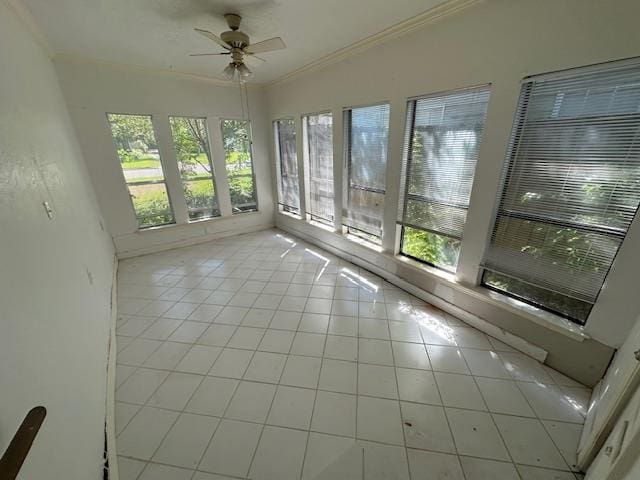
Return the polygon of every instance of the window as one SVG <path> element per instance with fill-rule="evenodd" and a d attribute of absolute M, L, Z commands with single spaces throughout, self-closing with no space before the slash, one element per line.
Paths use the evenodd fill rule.
<path fill-rule="evenodd" d="M 283 211 L 289 212 L 298 215 L 300 210 L 298 170 L 297 160 L 296 145 L 295 124 L 293 119 L 282 119 L 274 122 L 276 155 L 277 160 L 278 180 L 278 201 Z"/>
<path fill-rule="evenodd" d="M 170 117 L 170 123 L 173 142 L 177 158 L 179 172 L 181 178 L 190 221 L 220 216 L 220 212 L 216 195 L 216 188 L 206 119 L 189 117 Z"/>
<path fill-rule="evenodd" d="M 173 223 L 175 222 L 168 194 L 156 139 L 150 115 L 107 114 L 117 153 L 132 202 L 139 228 L 145 228 Z"/>
<path fill-rule="evenodd" d="M 347 228 L 347 232 L 363 237 L 379 244 L 381 239 L 384 204 L 389 115 L 389 104 L 382 104 L 345 110 L 345 150 L 347 173 L 346 211 L 342 221 Z"/>
<path fill-rule="evenodd" d="M 327 113 L 304 116 L 303 124 L 305 130 L 306 146 L 305 150 L 309 191 L 309 201 L 307 207 L 309 216 L 313 220 L 332 225 L 334 218 L 333 160 L 332 113 Z"/>
<path fill-rule="evenodd" d="M 225 165 L 231 200 L 233 214 L 254 211 L 258 209 L 255 177 L 252 160 L 251 137 L 250 123 L 246 120 L 223 119 L 221 125 L 223 146 L 225 153 Z"/>
<path fill-rule="evenodd" d="M 489 96 L 489 86 L 417 98 L 408 102 L 399 223 L 402 227 L 401 253 L 445 270 L 454 271 L 457 265 L 463 229 L 465 223 L 478 152 L 481 141 Z"/>
<path fill-rule="evenodd" d="M 526 79 L 522 87 L 506 167 L 504 184 L 490 244 L 484 262 L 483 284 L 487 286 L 565 316 L 584 325 L 637 209 L 640 196 L 640 65 L 627 63 Z"/>

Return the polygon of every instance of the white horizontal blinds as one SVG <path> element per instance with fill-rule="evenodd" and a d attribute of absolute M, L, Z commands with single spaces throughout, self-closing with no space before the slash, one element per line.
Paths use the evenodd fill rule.
<path fill-rule="evenodd" d="M 282 119 L 275 122 L 276 145 L 279 168 L 279 202 L 285 211 L 289 211 L 298 214 L 300 209 L 299 188 L 298 169 L 296 148 L 295 123 L 293 119 Z"/>
<path fill-rule="evenodd" d="M 635 214 L 640 198 L 640 64 L 627 65 L 618 67 L 577 72 L 563 77 L 532 78 L 523 85 L 511 142 L 508 164 L 496 222 L 484 264 L 487 269 L 584 302 L 594 303 L 617 251 Z"/>
<path fill-rule="evenodd" d="M 384 205 L 389 116 L 389 104 L 383 104 L 372 106 L 356 108 L 345 111 L 345 137 L 348 142 L 346 151 L 348 175 L 347 210 L 344 217 L 344 224 L 377 237 L 381 236 Z"/>
<path fill-rule="evenodd" d="M 334 218 L 333 158 L 332 113 L 323 113 L 315 115 L 305 116 L 305 124 L 307 133 L 309 190 L 309 198 L 308 213 L 316 220 L 331 224 Z"/>
<path fill-rule="evenodd" d="M 479 147 L 481 142 L 490 90 L 488 86 L 415 99 L 409 102 L 403 170 L 404 176 L 399 224 L 456 239 L 461 239 L 466 217 Z"/>

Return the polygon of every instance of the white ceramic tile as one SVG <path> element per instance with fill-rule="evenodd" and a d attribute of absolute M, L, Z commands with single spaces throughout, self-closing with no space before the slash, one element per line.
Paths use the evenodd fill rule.
<path fill-rule="evenodd" d="M 358 288 L 340 286 L 335 288 L 334 297 L 335 300 L 343 300 L 358 301 Z"/>
<path fill-rule="evenodd" d="M 214 291 L 203 303 L 210 304 L 223 305 L 227 305 L 229 301 L 230 301 L 234 294 L 231 292 L 218 291 Z M 200 287 L 209 288 L 203 283 L 199 285 Z"/>
<path fill-rule="evenodd" d="M 317 388 L 321 365 L 321 359 L 319 358 L 289 355 L 287 359 L 285 367 L 280 380 L 281 384 L 285 385 L 309 388 Z"/>
<path fill-rule="evenodd" d="M 582 430 L 582 425 L 577 424 L 542 420 L 542 424 L 550 436 L 571 469 L 577 470 L 577 455 L 578 445 Z"/>
<path fill-rule="evenodd" d="M 196 343 L 213 346 L 225 346 L 238 328 L 232 325 L 210 324 L 198 340 Z"/>
<path fill-rule="evenodd" d="M 281 353 L 288 354 L 292 344 L 295 333 L 291 331 L 268 329 L 265 333 L 258 348 L 258 350 L 266 352 Z"/>
<path fill-rule="evenodd" d="M 396 366 L 401 367 L 430 370 L 431 367 L 427 353 L 424 344 L 418 343 L 407 343 L 394 341 L 392 344 L 393 355 Z"/>
<path fill-rule="evenodd" d="M 333 301 L 332 310 L 333 315 L 347 316 L 358 317 L 358 302 L 356 301 L 338 299 Z"/>
<path fill-rule="evenodd" d="M 290 296 L 303 297 L 308 297 L 313 285 L 308 284 L 289 284 L 285 293 L 285 294 Z"/>
<path fill-rule="evenodd" d="M 194 321 L 207 322 L 212 322 L 216 317 L 222 310 L 222 306 L 218 305 L 201 304 L 189 315 L 188 320 Z"/>
<path fill-rule="evenodd" d="M 214 376 L 236 378 L 242 378 L 253 356 L 254 352 L 252 351 L 236 349 L 224 348 L 213 365 L 208 374 Z"/>
<path fill-rule="evenodd" d="M 175 410 L 182 410 L 191 396 L 203 379 L 203 376 L 184 373 L 172 372 L 163 383 L 150 398 L 147 403 L 150 406 Z"/>
<path fill-rule="evenodd" d="M 287 358 L 287 355 L 265 352 L 256 352 L 251 361 L 247 369 L 243 378 L 246 380 L 256 381 L 272 383 L 277 383 L 280 378 L 283 369 Z"/>
<path fill-rule="evenodd" d="M 434 373 L 442 399 L 443 405 L 451 407 L 462 408 L 477 410 L 487 410 L 482 396 L 472 376 L 455 374 L 439 372 Z"/>
<path fill-rule="evenodd" d="M 307 312 L 302 315 L 301 321 L 298 327 L 298 330 L 303 332 L 318 333 L 324 334 L 327 333 L 328 326 L 329 322 L 329 315 L 316 313 L 311 313 Z"/>
<path fill-rule="evenodd" d="M 358 342 L 355 337 L 351 337 L 328 335 L 325 344 L 324 357 L 341 360 L 356 361 L 358 357 Z"/>
<path fill-rule="evenodd" d="M 197 466 L 219 422 L 218 418 L 183 413 L 179 417 L 167 435 L 154 455 L 152 460 L 156 462 L 187 468 L 195 469 Z"/>
<path fill-rule="evenodd" d="M 139 413 L 133 418 L 119 436 L 117 442 L 117 453 L 123 455 L 145 460 L 149 460 L 178 416 L 178 413 L 166 410 L 149 407 L 143 407 Z"/>
<path fill-rule="evenodd" d="M 358 396 L 357 417 L 357 432 L 358 438 L 375 441 L 399 445 L 403 445 L 404 441 L 399 403 L 395 400 L 382 399 L 362 396 Z"/>
<path fill-rule="evenodd" d="M 459 457 L 467 480 L 518 480 L 519 477 L 515 467 L 512 463 L 500 462 L 492 460 L 480 459 L 468 457 Z"/>
<path fill-rule="evenodd" d="M 401 402 L 402 421 L 405 437 L 407 447 L 450 453 L 456 453 L 455 447 L 444 411 L 442 407 L 431 405 L 423 405 L 405 402 Z"/>
<path fill-rule="evenodd" d="M 362 460 L 363 477 L 379 480 L 390 479 L 405 480 L 409 480 L 409 472 L 406 451 L 403 447 L 391 445 L 384 445 L 376 443 L 364 441 L 359 441 L 357 445 L 362 452 L 363 462 Z"/>
<path fill-rule="evenodd" d="M 137 367 L 133 366 L 121 365 L 116 365 L 116 389 L 135 371 Z"/>
<path fill-rule="evenodd" d="M 264 329 L 249 327 L 245 327 L 239 326 L 229 341 L 226 346 L 232 348 L 237 348 L 255 350 L 258 346 L 266 329 Z"/>
<path fill-rule="evenodd" d="M 270 384 L 242 381 L 238 386 L 225 413 L 225 417 L 237 420 L 252 421 L 250 422 L 264 423 L 267 417 L 276 389 L 275 385 Z"/>
<path fill-rule="evenodd" d="M 184 302 L 195 303 L 199 304 L 203 302 L 211 295 L 212 291 L 211 289 L 195 288 L 188 291 L 180 300 Z"/>
<path fill-rule="evenodd" d="M 259 294 L 255 293 L 251 293 L 244 291 L 242 287 L 231 299 L 228 304 L 229 306 L 242 307 L 251 307 L 259 295 Z"/>
<path fill-rule="evenodd" d="M 169 341 L 191 343 L 195 342 L 205 331 L 209 327 L 208 323 L 185 321 L 170 335 L 168 339 Z"/>
<path fill-rule="evenodd" d="M 533 411 L 517 386 L 515 381 L 511 380 L 477 377 L 476 381 L 490 412 L 512 415 L 536 417 Z"/>
<path fill-rule="evenodd" d="M 405 342 L 421 343 L 423 342 L 418 325 L 419 324 L 400 321 L 388 321 L 392 341 Z"/>
<path fill-rule="evenodd" d="M 139 405 L 135 405 L 127 403 L 119 402 L 115 402 L 115 419 L 116 435 L 118 435 L 130 421 L 140 409 L 142 407 Z"/>
<path fill-rule="evenodd" d="M 254 308 L 277 309 L 278 306 L 282 299 L 282 295 L 277 295 L 262 293 L 256 300 L 253 305 Z"/>
<path fill-rule="evenodd" d="M 558 386 L 531 382 L 518 382 L 518 386 L 539 418 L 547 420 L 553 420 L 583 424 L 584 418 L 580 411 L 580 407 L 575 405 Z"/>
<path fill-rule="evenodd" d="M 457 342 L 455 332 L 452 327 L 447 324 L 444 320 L 440 321 L 435 321 L 432 319 L 427 320 L 429 321 L 421 320 L 419 323 L 421 333 L 425 344 L 429 345 L 452 346 L 457 346 Z"/>
<path fill-rule="evenodd" d="M 125 336 L 137 336 L 141 334 L 156 321 L 154 317 L 140 316 L 132 316 L 124 324 L 117 326 L 117 334 Z M 154 337 L 145 336 L 145 338 L 152 338 Z"/>
<path fill-rule="evenodd" d="M 223 349 L 219 347 L 200 345 L 193 345 L 190 349 L 178 364 L 175 369 L 177 371 L 199 374 L 205 374 L 209 371 Z"/>
<path fill-rule="evenodd" d="M 309 436 L 303 471 L 303 480 L 332 480 L 336 479 L 347 480 L 362 480 L 362 450 L 357 447 L 354 439 L 311 432 Z"/>
<path fill-rule="evenodd" d="M 233 476 L 246 477 L 263 427 L 257 424 L 223 419 L 217 429 L 199 465 L 199 470 Z"/>
<path fill-rule="evenodd" d="M 520 474 L 522 480 L 576 480 L 576 476 L 569 472 L 535 467 L 522 465 L 518 465 L 517 468 Z"/>
<path fill-rule="evenodd" d="M 128 313 L 147 316 L 158 317 L 162 315 L 173 306 L 174 302 L 172 301 L 156 300 L 147 303 L 145 307 L 141 309 L 136 312 L 129 312 L 123 311 L 119 309 L 122 313 Z"/>
<path fill-rule="evenodd" d="M 311 297 L 307 300 L 304 311 L 306 312 L 324 314 L 330 314 L 332 306 L 332 300 L 328 299 L 316 298 L 311 298 Z"/>
<path fill-rule="evenodd" d="M 544 467 L 563 469 L 568 467 L 541 423 L 536 419 L 495 414 L 494 418 L 514 462 L 522 464 Z"/>
<path fill-rule="evenodd" d="M 146 465 L 146 463 L 142 461 L 128 458 L 127 457 L 119 456 L 118 459 L 118 474 L 120 480 L 136 480 Z"/>
<path fill-rule="evenodd" d="M 433 370 L 450 373 L 469 374 L 470 372 L 461 350 L 455 347 L 449 346 L 426 345 L 426 347 Z"/>
<path fill-rule="evenodd" d="M 180 319 L 184 320 L 199 306 L 193 303 L 177 302 L 168 310 L 163 314 L 163 317 L 168 318 Z"/>
<path fill-rule="evenodd" d="M 401 400 L 429 404 L 438 405 L 442 404 L 435 379 L 433 373 L 429 371 L 425 371 L 410 369 L 398 368 L 396 370 L 399 392 L 399 396 Z"/>
<path fill-rule="evenodd" d="M 222 416 L 238 384 L 237 380 L 213 377 L 206 377 L 192 396 L 185 408 L 185 411 L 198 414 L 218 416 Z"/>
<path fill-rule="evenodd" d="M 358 333 L 359 337 L 383 340 L 389 340 L 389 328 L 387 320 L 368 318 L 359 318 L 359 328 Z"/>
<path fill-rule="evenodd" d="M 462 350 L 468 366 L 473 375 L 496 378 L 511 379 L 511 377 L 505 368 L 500 358 L 496 352 L 488 350 L 471 349 L 465 348 Z"/>
<path fill-rule="evenodd" d="M 283 282 L 269 281 L 266 285 L 262 293 L 264 294 L 268 294 L 280 296 L 284 295 L 290 283 Z"/>
<path fill-rule="evenodd" d="M 313 412 L 313 418 L 311 426 L 312 430 L 325 433 L 351 437 L 355 436 L 356 420 L 356 405 L 357 401 L 356 396 L 332 392 L 318 391 Z"/>
<path fill-rule="evenodd" d="M 213 321 L 215 323 L 231 325 L 240 325 L 244 317 L 248 312 L 250 308 L 244 307 L 226 305 L 218 314 Z"/>
<path fill-rule="evenodd" d="M 129 343 L 117 356 L 117 362 L 121 364 L 136 366 L 142 365 L 144 361 L 163 343 L 160 341 L 141 338 L 136 338 Z"/>
<path fill-rule="evenodd" d="M 159 318 L 152 323 L 140 336 L 144 338 L 158 340 L 165 340 L 182 324 L 182 320 Z M 148 319 L 152 317 L 144 317 Z"/>
<path fill-rule="evenodd" d="M 471 327 L 459 327 L 449 327 L 454 329 L 454 335 L 458 346 L 463 347 L 480 349 L 491 350 L 492 347 L 488 340 L 487 336 L 483 333 Z"/>
<path fill-rule="evenodd" d="M 274 315 L 269 326 L 270 328 L 277 329 L 291 330 L 293 331 L 297 330 L 297 328 L 300 322 L 302 314 L 299 312 L 293 312 L 283 311 L 277 310 Z"/>
<path fill-rule="evenodd" d="M 268 327 L 274 315 L 275 310 L 251 308 L 247 313 L 242 320 L 241 325 L 251 327 L 266 328 Z"/>
<path fill-rule="evenodd" d="M 267 422 L 268 424 L 277 426 L 302 429 L 308 430 L 311 422 L 311 418 L 314 407 L 315 390 L 284 386 L 279 386 L 273 401 Z"/>
<path fill-rule="evenodd" d="M 459 480 L 465 480 L 459 460 L 457 456 L 441 453 L 423 451 L 421 450 L 407 449 L 409 464 L 413 478 L 436 479 Z"/>
<path fill-rule="evenodd" d="M 395 371 L 393 367 L 377 365 L 361 364 L 358 367 L 358 394 L 394 399 L 398 399 L 398 394 Z"/>
<path fill-rule="evenodd" d="M 498 354 L 502 359 L 506 369 L 515 380 L 531 382 L 537 382 L 547 384 L 553 384 L 553 380 L 545 370 L 541 364 L 535 360 L 521 353 L 516 353 L 502 352 Z"/>
<path fill-rule="evenodd" d="M 355 317 L 338 316 L 332 315 L 329 322 L 328 333 L 333 335 L 352 336 L 354 337 L 357 336 L 357 331 L 358 319 Z"/>
<path fill-rule="evenodd" d="M 315 298 L 332 299 L 336 290 L 334 286 L 313 285 L 311 290 L 309 296 Z"/>
<path fill-rule="evenodd" d="M 320 389 L 344 393 L 356 394 L 357 371 L 357 367 L 356 363 L 348 362 L 324 358 L 322 362 L 322 367 L 318 387 Z"/>
<path fill-rule="evenodd" d="M 166 341 L 144 362 L 143 366 L 145 367 L 169 370 L 175 368 L 175 367 L 190 348 L 190 344 L 173 342 Z"/>
<path fill-rule="evenodd" d="M 140 474 L 139 480 L 189 480 L 193 474 L 193 471 L 181 468 L 166 465 L 162 465 L 151 463 L 149 463 L 146 467 L 141 475 Z"/>
<path fill-rule="evenodd" d="M 324 349 L 326 335 L 320 334 L 301 332 L 297 332 L 294 338 L 290 353 L 295 355 L 322 356 Z"/>
<path fill-rule="evenodd" d="M 257 480 L 298 480 L 301 474 L 308 433 L 300 431 L 270 426 L 265 426 L 251 467 L 250 478 Z"/>
<path fill-rule="evenodd" d="M 159 387 L 169 374 L 169 372 L 157 370 L 153 370 L 144 368 L 139 368 L 116 390 L 115 397 L 116 400 L 137 404 L 144 404 L 154 392 Z"/>
<path fill-rule="evenodd" d="M 358 359 L 360 362 L 367 363 L 385 365 L 394 365 L 392 350 L 390 341 L 382 340 L 360 338 L 358 341 Z"/>
<path fill-rule="evenodd" d="M 509 461 L 510 459 L 503 442 L 490 414 L 483 412 L 450 408 L 445 408 L 446 413 L 458 452 L 457 454 L 504 461 Z"/>

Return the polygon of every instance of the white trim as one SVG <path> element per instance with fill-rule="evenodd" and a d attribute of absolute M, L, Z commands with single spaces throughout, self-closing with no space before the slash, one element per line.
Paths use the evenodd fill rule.
<path fill-rule="evenodd" d="M 273 222 L 268 222 L 241 228 L 233 228 L 209 234 L 199 235 L 190 238 L 167 242 L 161 244 L 140 248 L 116 252 L 118 259 L 123 259 L 172 249 L 206 242 L 221 238 L 264 230 L 275 227 Z M 116 246 L 118 242 L 118 238 L 128 237 L 134 235 L 143 235 L 157 231 L 157 229 L 152 231 L 146 230 L 137 231 L 131 234 L 118 236 L 115 240 Z M 247 212 L 239 215 L 261 215 L 261 212 Z M 236 214 L 232 217 L 216 217 L 216 219 L 226 218 L 227 219 L 232 219 L 238 216 Z M 165 226 L 163 228 L 183 226 L 174 224 Z"/>
<path fill-rule="evenodd" d="M 305 73 L 316 71 L 355 55 L 375 46 L 420 28 L 427 24 L 462 10 L 477 3 L 482 0 L 450 0 L 413 17 L 396 24 L 366 38 L 336 51 L 292 71 L 276 79 L 262 84 L 267 88 L 281 84 Z"/>
<path fill-rule="evenodd" d="M 116 355 L 117 351 L 116 338 L 117 308 L 117 282 L 118 260 L 114 254 L 114 261 L 111 294 L 111 321 L 109 326 L 108 349 L 107 355 L 106 408 L 105 419 L 107 454 L 107 458 L 109 466 L 109 476 L 110 480 L 118 480 L 119 476 L 117 459 L 116 440 L 115 409 L 116 367 Z"/>

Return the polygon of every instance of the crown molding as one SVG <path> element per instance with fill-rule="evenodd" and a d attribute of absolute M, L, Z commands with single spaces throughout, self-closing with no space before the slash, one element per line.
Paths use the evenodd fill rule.
<path fill-rule="evenodd" d="M 10 10 L 29 31 L 36 42 L 44 51 L 47 56 L 51 59 L 53 58 L 54 54 L 53 50 L 48 40 L 40 27 L 35 20 L 28 7 L 24 4 L 22 0 L 0 0 L 4 2 Z"/>
<path fill-rule="evenodd" d="M 418 15 L 387 28 L 362 40 L 333 52 L 321 58 L 292 71 L 276 79 L 262 84 L 267 88 L 279 85 L 306 73 L 316 71 L 360 53 L 375 46 L 413 31 L 444 17 L 458 12 L 485 0 L 449 0 L 448 2 L 441 4 Z"/>
<path fill-rule="evenodd" d="M 220 86 L 237 88 L 237 83 L 230 81 L 203 75 L 185 73 L 172 70 L 164 69 L 133 64 L 127 64 L 102 60 L 71 54 L 64 54 L 60 53 L 53 56 L 54 63 L 56 62 L 98 65 L 114 69 L 137 71 L 143 73 L 157 74 L 192 81 L 202 82 Z M 256 83 L 246 82 L 249 89 L 262 89 L 263 83 Z"/>

